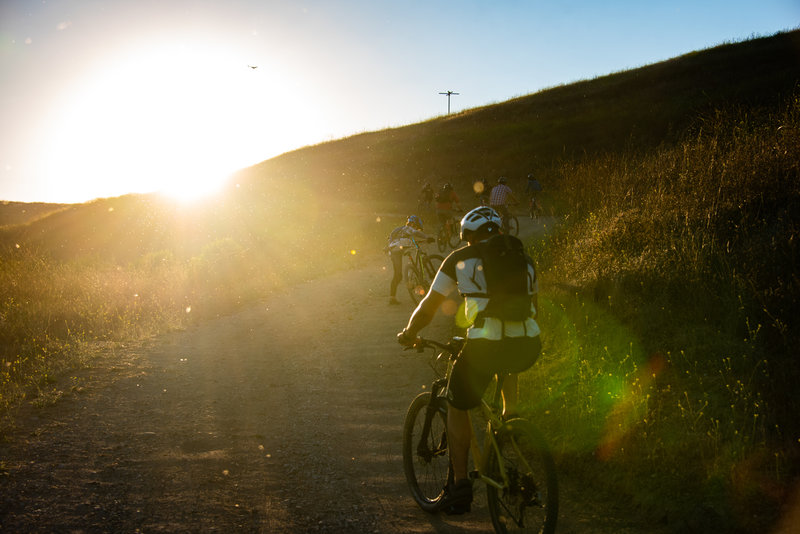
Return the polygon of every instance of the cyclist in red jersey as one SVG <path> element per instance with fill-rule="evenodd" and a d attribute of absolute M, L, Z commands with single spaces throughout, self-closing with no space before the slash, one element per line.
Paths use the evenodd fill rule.
<path fill-rule="evenodd" d="M 460 200 L 450 183 L 445 183 L 435 197 L 437 217 L 441 227 L 449 224 L 453 224 L 454 214 L 455 209 L 461 210 Z"/>

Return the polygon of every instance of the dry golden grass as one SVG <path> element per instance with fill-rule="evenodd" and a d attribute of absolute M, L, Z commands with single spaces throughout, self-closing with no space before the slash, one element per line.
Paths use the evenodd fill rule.
<path fill-rule="evenodd" d="M 791 490 L 797 468 L 798 402 L 796 394 L 798 330 L 790 326 L 799 313 L 800 289 L 796 275 L 800 223 L 800 98 L 794 97 L 782 108 L 725 111 L 701 119 L 680 144 L 647 153 L 624 153 L 566 163 L 561 168 L 563 199 L 569 215 L 565 229 L 555 239 L 536 248 L 547 291 L 541 314 L 548 337 L 543 365 L 529 376 L 531 391 L 547 391 L 536 410 L 567 457 L 600 459 L 606 483 L 657 514 L 680 515 L 702 506 L 713 510 L 718 527 L 759 531 L 773 521 Z"/>

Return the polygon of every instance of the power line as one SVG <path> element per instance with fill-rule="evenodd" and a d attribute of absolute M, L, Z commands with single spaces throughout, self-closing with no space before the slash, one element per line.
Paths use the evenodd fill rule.
<path fill-rule="evenodd" d="M 448 96 L 447 97 L 448 103 L 448 116 L 450 113 L 450 96 L 453 95 L 459 95 L 459 93 L 448 90 L 449 91 L 444 92 L 440 92 L 439 94 Z"/>

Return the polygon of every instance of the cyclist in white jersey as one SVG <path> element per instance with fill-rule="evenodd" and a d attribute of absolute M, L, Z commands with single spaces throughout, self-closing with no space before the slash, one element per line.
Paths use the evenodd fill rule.
<path fill-rule="evenodd" d="M 461 222 L 461 236 L 469 245 L 454 251 L 445 259 L 435 277 L 430 290 L 412 314 L 406 327 L 398 336 L 398 341 L 405 346 L 413 346 L 420 330 L 429 324 L 449 294 L 456 290 L 465 298 L 464 308 L 468 323 L 474 321 L 467 331 L 465 345 L 453 368 L 448 395 L 450 406 L 447 417 L 448 449 L 454 472 L 454 482 L 446 487 L 443 508 L 446 513 L 462 513 L 469 511 L 472 498 L 472 487 L 467 475 L 467 468 L 471 431 L 467 410 L 479 405 L 483 393 L 496 373 L 512 373 L 506 380 L 503 387 L 504 415 L 513 410 L 516 402 L 517 374 L 530 367 L 537 360 L 541 350 L 536 314 L 538 283 L 532 259 L 528 258 L 528 292 L 531 298 L 531 315 L 523 321 L 504 321 L 496 317 L 481 317 L 488 304 L 486 279 L 483 274 L 482 261 L 477 244 L 500 232 L 500 217 L 492 208 L 478 207 L 466 214 Z"/>
<path fill-rule="evenodd" d="M 395 228 L 390 234 L 387 245 L 385 249 L 389 255 L 392 264 L 393 272 L 393 277 L 390 283 L 390 294 L 389 305 L 400 305 L 396 297 L 397 288 L 402 279 L 403 274 L 402 270 L 404 250 L 413 246 L 412 238 L 418 242 L 431 242 L 435 239 L 423 232 L 423 224 L 421 218 L 416 215 L 410 215 L 407 219 L 405 225 Z"/>

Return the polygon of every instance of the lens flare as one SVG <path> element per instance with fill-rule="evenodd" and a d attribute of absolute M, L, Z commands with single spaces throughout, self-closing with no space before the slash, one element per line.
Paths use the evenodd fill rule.
<path fill-rule="evenodd" d="M 539 296 L 540 319 L 543 323 L 543 330 L 556 337 L 546 340 L 547 355 L 549 362 L 546 405 L 559 406 L 563 416 L 571 421 L 569 447 L 581 451 L 595 451 L 599 459 L 608 460 L 624 447 L 624 440 L 647 416 L 648 393 L 654 381 L 666 366 L 665 358 L 659 354 L 648 357 L 636 335 L 606 310 L 573 294 L 559 301 Z"/>
<path fill-rule="evenodd" d="M 452 299 L 446 299 L 442 304 L 440 309 L 442 313 L 446 316 L 455 316 L 457 313 L 460 307 L 458 302 Z M 457 323 L 459 318 L 456 318 Z"/>

